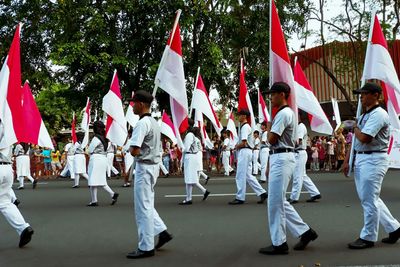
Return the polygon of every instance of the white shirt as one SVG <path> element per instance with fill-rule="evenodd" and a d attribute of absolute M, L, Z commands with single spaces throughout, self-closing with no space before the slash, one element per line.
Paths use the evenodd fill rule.
<path fill-rule="evenodd" d="M 307 147 L 307 138 L 308 140 L 307 130 L 304 124 L 302 123 L 301 123 L 297 126 L 296 131 L 296 140 L 302 139 L 296 147 L 297 149 L 301 149 L 305 150 Z"/>

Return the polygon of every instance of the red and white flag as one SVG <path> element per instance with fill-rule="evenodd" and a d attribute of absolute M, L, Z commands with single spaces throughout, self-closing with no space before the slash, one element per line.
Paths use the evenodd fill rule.
<path fill-rule="evenodd" d="M 400 83 L 392 60 L 388 48 L 386 40 L 383 33 L 377 16 L 375 14 L 371 29 L 370 39 L 368 42 L 363 74 L 362 79 L 365 80 L 376 79 L 382 81 L 382 85 L 384 93 L 391 125 L 395 128 L 400 129 L 400 123 L 398 117 L 400 114 Z"/>
<path fill-rule="evenodd" d="M 297 126 L 298 116 L 296 100 L 296 91 L 294 85 L 294 79 L 292 71 L 291 65 L 285 40 L 280 21 L 277 10 L 275 5 L 274 0 L 270 0 L 270 86 L 277 82 L 285 82 L 291 88 L 288 104 L 292 109 L 295 115 L 296 123 Z"/>
<path fill-rule="evenodd" d="M 198 75 L 196 85 L 193 94 L 192 99 L 191 108 L 199 111 L 205 115 L 211 122 L 213 124 L 214 128 L 219 136 L 221 135 L 221 132 L 223 128 L 219 121 L 219 120 L 210 100 L 206 88 L 204 84 L 201 76 L 199 72 Z"/>
<path fill-rule="evenodd" d="M 247 119 L 248 122 L 250 126 L 255 130 L 256 124 L 253 109 L 252 107 L 250 98 L 245 80 L 245 71 L 243 61 L 243 59 L 241 59 L 240 66 L 240 77 L 239 96 L 238 107 L 238 111 L 245 110 L 249 111 L 250 115 Z"/>
<path fill-rule="evenodd" d="M 238 139 L 238 134 L 232 110 L 229 115 L 229 116 L 226 128 L 229 132 L 230 130 L 230 138 L 232 142 L 236 143 Z"/>
<path fill-rule="evenodd" d="M 78 140 L 77 141 L 76 128 L 76 116 L 74 111 L 73 114 L 73 118 L 71 124 L 71 135 L 72 143 L 75 144 Z"/>
<path fill-rule="evenodd" d="M 183 65 L 181 40 L 179 22 L 180 10 L 178 10 L 173 29 L 167 42 L 155 79 L 155 88 L 159 87 L 170 95 L 171 114 L 175 129 L 177 133 L 178 145 L 184 146 L 179 133 L 182 133 L 188 129 L 188 106 Z"/>
<path fill-rule="evenodd" d="M 259 97 L 258 106 L 258 115 L 259 123 L 266 122 L 272 121 L 271 120 L 270 115 L 267 108 L 266 104 L 259 89 L 258 90 L 258 99 Z"/>
<path fill-rule="evenodd" d="M 205 125 L 204 126 L 203 114 L 200 110 L 196 109 L 195 112 L 195 120 L 194 118 L 195 124 L 198 128 L 199 127 L 201 134 L 202 140 L 202 144 L 203 142 L 204 146 L 210 149 L 214 148 L 213 147 L 213 144 L 210 139 L 207 133 Z"/>
<path fill-rule="evenodd" d="M 163 112 L 161 122 L 161 133 L 163 134 L 169 138 L 173 144 L 177 144 L 177 141 L 175 129 L 173 123 L 170 118 L 164 110 Z"/>
<path fill-rule="evenodd" d="M 135 126 L 138 121 L 140 117 L 134 113 L 133 109 L 134 103 L 135 102 L 131 101 L 130 102 L 127 109 L 125 116 L 126 119 L 130 126 L 131 125 L 132 127 L 136 127 Z M 134 92 L 132 92 L 132 99 L 134 95 Z"/>
<path fill-rule="evenodd" d="M 102 110 L 107 114 L 106 129 L 106 137 L 113 143 L 117 144 L 118 146 L 122 146 L 125 144 L 127 133 L 126 121 L 122 103 L 122 100 L 117 72 L 115 69 L 109 92 L 103 97 Z"/>
<path fill-rule="evenodd" d="M 26 130 L 23 135 L 22 139 L 17 140 L 21 142 L 29 143 L 49 148 L 54 149 L 52 140 L 41 117 L 40 113 L 30 89 L 28 81 L 26 81 L 23 88 L 23 97 L 22 106 L 23 120 L 20 122 Z"/>
<path fill-rule="evenodd" d="M 298 61 L 295 59 L 294 74 L 294 82 L 296 94 L 297 107 L 308 113 L 310 121 L 310 125 L 312 130 L 319 133 L 330 135 L 333 133 L 333 129 L 326 115 L 314 94 L 313 90 L 306 77 Z"/>
<path fill-rule="evenodd" d="M 8 56 L 6 57 L 0 72 L 0 118 L 3 125 L 3 137 L 0 142 L 0 148 L 8 147 L 15 143 L 23 136 L 24 131 L 23 124 L 20 122 L 23 121 L 22 104 L 21 74 L 20 51 L 20 36 L 21 24 L 18 23 L 14 36 L 9 52 Z"/>

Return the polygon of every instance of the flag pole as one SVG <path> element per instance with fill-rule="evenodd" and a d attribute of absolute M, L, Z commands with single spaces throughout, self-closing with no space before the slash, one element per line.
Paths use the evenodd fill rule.
<path fill-rule="evenodd" d="M 173 29 L 171 35 L 170 41 L 168 45 L 171 46 L 176 30 L 180 17 L 182 10 L 180 9 L 178 9 L 176 13 L 176 17 L 174 22 Z M 152 96 L 155 97 L 157 90 L 158 86 L 159 88 L 159 83 L 157 79 L 155 79 L 155 84 L 153 90 Z M 163 53 L 163 55 L 160 63 L 160 67 L 165 60 L 165 57 Z"/>
<path fill-rule="evenodd" d="M 195 83 L 193 92 L 192 97 L 191 103 L 189 111 L 189 118 L 191 118 L 193 107 L 192 109 L 194 98 L 194 93 L 196 89 L 198 84 L 198 80 L 200 73 L 200 67 L 198 67 Z"/>
<path fill-rule="evenodd" d="M 270 0 L 269 3 L 269 35 L 270 33 L 269 40 L 269 86 L 271 89 L 272 83 L 273 71 L 271 59 L 272 57 L 271 37 L 272 27 L 272 1 L 274 1 L 275 0 Z M 270 114 L 271 116 L 271 113 Z"/>
<path fill-rule="evenodd" d="M 371 14 L 371 24 L 368 39 L 366 53 L 366 57 L 367 57 L 369 53 L 370 45 L 372 39 L 372 35 L 374 26 L 374 21 L 376 13 L 376 9 L 374 9 Z M 354 159 L 354 148 L 355 136 L 353 133 L 352 140 L 350 153 L 349 164 L 349 170 L 347 175 L 350 176 L 352 172 L 353 163 Z M 358 101 L 356 117 L 356 123 L 358 123 L 358 120 L 361 114 L 362 107 L 361 100 L 361 96 L 358 96 Z M 365 85 L 365 80 L 362 76 L 361 83 L 361 87 Z M 364 66 L 363 75 L 364 75 L 366 67 L 365 63 L 364 62 Z"/>

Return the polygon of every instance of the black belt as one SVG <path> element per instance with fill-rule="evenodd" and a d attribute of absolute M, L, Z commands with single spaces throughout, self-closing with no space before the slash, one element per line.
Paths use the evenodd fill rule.
<path fill-rule="evenodd" d="M 301 151 L 305 151 L 305 149 L 295 149 L 295 153 L 299 153 Z"/>
<path fill-rule="evenodd" d="M 294 152 L 294 149 L 290 148 L 280 148 L 278 149 L 274 149 L 270 151 L 270 155 L 271 154 L 283 153 Z"/>
<path fill-rule="evenodd" d="M 248 149 L 252 150 L 252 148 L 248 147 L 243 147 L 240 149 Z"/>
<path fill-rule="evenodd" d="M 10 165 L 12 163 L 8 162 L 0 162 L 0 165 Z"/>
<path fill-rule="evenodd" d="M 366 154 L 381 153 L 387 153 L 387 151 L 357 151 L 356 154 Z"/>
<path fill-rule="evenodd" d="M 185 154 L 197 154 L 199 152 L 193 153 L 195 152 L 185 152 Z"/>

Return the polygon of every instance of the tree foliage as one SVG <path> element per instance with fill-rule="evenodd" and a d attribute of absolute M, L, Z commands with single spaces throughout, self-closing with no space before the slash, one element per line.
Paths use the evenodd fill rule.
<path fill-rule="evenodd" d="M 187 80 L 187 90 L 190 98 L 197 69 L 199 65 L 207 88 L 217 89 L 221 97 L 221 105 L 232 107 L 237 96 L 239 65 L 241 51 L 249 51 L 245 55 L 248 87 L 254 90 L 258 87 L 265 89 L 268 85 L 268 75 L 269 1 L 251 0 L 242 1 L 224 0 L 180 0 L 170 1 L 148 0 L 133 0 L 129 1 L 111 0 L 30 1 L 6 0 L 0 4 L 0 35 L 1 41 L 0 56 L 4 60 L 16 24 L 20 21 L 24 23 L 21 48 L 22 53 L 23 79 L 29 79 L 33 89 L 38 94 L 38 105 L 45 110 L 50 110 L 53 104 L 46 103 L 46 98 L 55 102 L 54 107 L 63 107 L 63 112 L 69 113 L 68 107 L 78 110 L 85 105 L 87 95 L 92 98 L 94 108 L 100 110 L 102 98 L 108 90 L 114 69 L 118 71 L 123 97 L 129 97 L 131 92 L 139 89 L 152 90 L 155 74 L 170 31 L 174 20 L 174 14 L 177 9 L 182 9 L 180 24 L 183 37 L 183 48 L 185 75 Z M 309 0 L 285 0 L 276 2 L 285 32 L 290 35 L 302 29 L 310 7 Z M 169 106 L 164 94 L 160 89 L 157 96 L 161 109 Z M 60 118 L 50 126 L 56 128 L 68 125 Z"/>

